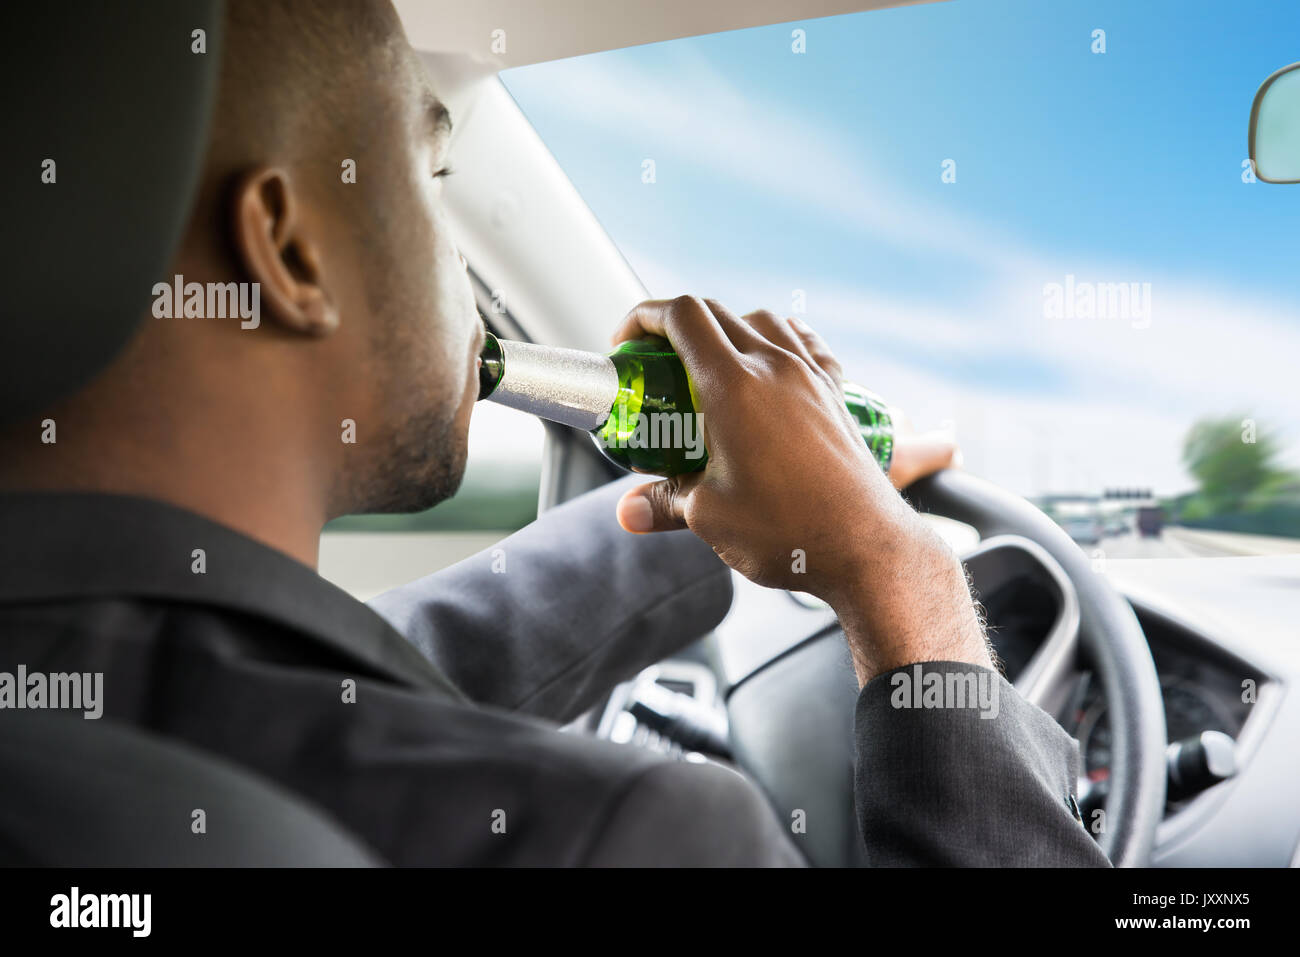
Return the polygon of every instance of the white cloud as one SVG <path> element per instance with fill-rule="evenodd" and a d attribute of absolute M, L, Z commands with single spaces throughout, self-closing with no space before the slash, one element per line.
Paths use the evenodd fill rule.
<path fill-rule="evenodd" d="M 663 77 L 620 59 L 616 69 L 599 55 L 546 66 L 545 92 L 550 110 L 564 113 L 572 124 L 586 126 L 598 142 L 620 141 L 654 145 L 652 157 L 663 174 L 673 161 L 713 170 L 726 179 L 744 181 L 760 192 L 779 194 L 866 233 L 933 254 L 953 254 L 976 264 L 993 264 L 1025 257 L 1027 253 L 998 230 L 960 216 L 938 202 L 901 197 L 890 179 L 872 167 L 872 161 L 846 139 L 798 114 L 778 111 L 777 105 L 748 97 L 704 57 L 678 49 L 672 68 L 672 88 L 665 88 Z M 639 175 L 641 156 L 629 165 L 629 175 Z M 935 182 L 939 179 L 941 157 L 935 157 Z"/>
<path fill-rule="evenodd" d="M 1110 486 L 1149 486 L 1165 494 L 1186 490 L 1194 484 L 1180 465 L 1181 442 L 1195 418 L 1247 410 L 1274 427 L 1300 422 L 1300 389 L 1291 388 L 1300 354 L 1300 315 L 1291 315 L 1274 304 L 1160 278 L 1153 280 L 1154 318 L 1145 330 L 1117 320 L 1049 320 L 1041 317 L 1041 275 L 1007 271 L 1003 295 L 979 308 L 998 310 L 994 316 L 968 316 L 928 301 L 909 302 L 846 284 L 808 287 L 808 318 L 836 350 L 850 376 L 904 407 L 920 429 L 952 422 L 965 448 L 970 469 L 1023 495 L 1051 491 L 1091 491 Z M 967 381 L 933 371 L 927 363 L 898 358 L 920 352 L 941 358 L 1003 361 L 1010 350 L 1050 369 L 1059 378 L 1080 379 L 1085 396 L 1036 394 L 992 378 Z M 764 306 L 788 314 L 791 293 L 765 276 L 708 271 L 709 290 L 737 313 Z M 697 281 L 635 249 L 624 250 L 654 295 L 693 291 Z"/>
<path fill-rule="evenodd" d="M 1088 261 L 1064 251 L 1042 250 L 999 227 L 972 221 L 926 196 L 908 196 L 833 131 L 744 95 L 710 63 L 679 50 L 668 90 L 659 71 L 653 75 L 621 60 L 615 70 L 599 56 L 547 67 L 546 92 L 552 108 L 570 107 L 570 121 L 588 125 L 598 142 L 654 143 L 660 171 L 673 162 L 687 163 L 818 210 L 829 222 L 850 226 L 864 237 L 932 259 L 937 270 L 955 262 L 979 267 L 983 287 L 967 309 L 918 294 L 909 298 L 884 295 L 846 280 L 805 283 L 810 320 L 827 334 L 855 378 L 908 408 L 921 426 L 955 419 L 972 469 L 1023 494 L 1111 485 L 1153 485 L 1163 492 L 1181 491 L 1191 484 L 1179 464 L 1181 440 L 1196 417 L 1248 410 L 1275 427 L 1300 422 L 1300 389 L 1295 387 L 1300 349 L 1300 307 L 1267 300 L 1252 290 L 1219 287 L 1177 272 L 1152 276 L 1150 267 L 1121 261 Z M 662 253 L 624 246 L 624 252 L 654 296 L 691 292 L 716 296 L 738 311 L 762 306 L 789 313 L 791 291 L 769 274 L 727 273 L 710 263 L 667 262 Z M 1068 272 L 1080 281 L 1151 283 L 1152 313 L 1148 329 L 1124 320 L 1044 319 L 1043 285 L 1063 281 Z M 1065 390 L 1060 397 L 1027 392 L 1010 381 L 963 381 L 933 371 L 934 363 L 907 358 L 921 352 L 953 362 L 980 360 L 995 368 L 1012 354 L 1053 376 Z M 1300 465 L 1300 436 L 1292 434 L 1293 461 Z M 673 249 L 667 236 L 655 250 Z"/>

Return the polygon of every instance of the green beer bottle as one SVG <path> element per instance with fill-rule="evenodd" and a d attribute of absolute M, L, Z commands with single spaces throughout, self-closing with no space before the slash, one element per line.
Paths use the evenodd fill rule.
<path fill-rule="evenodd" d="M 487 399 L 555 422 L 589 431 L 603 456 L 621 467 L 662 475 L 674 475 L 703 469 L 707 460 L 698 400 L 683 364 L 666 339 L 652 336 L 623 342 L 608 355 L 499 339 L 489 333 L 481 355 L 479 400 Z M 883 470 L 888 471 L 893 449 L 893 423 L 883 400 L 857 385 L 844 383 L 845 403 L 859 426 L 865 443 Z"/>

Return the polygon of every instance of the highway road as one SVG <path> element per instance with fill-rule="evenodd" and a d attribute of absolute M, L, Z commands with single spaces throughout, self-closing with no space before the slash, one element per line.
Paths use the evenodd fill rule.
<path fill-rule="evenodd" d="M 396 533 L 328 532 L 321 537 L 320 574 L 365 602 L 386 590 L 424 576 L 493 546 L 509 533 L 499 531 L 475 533 Z M 1283 539 L 1167 527 L 1159 537 L 1144 538 L 1134 533 L 1106 537 L 1098 544 L 1080 545 L 1091 556 L 1099 547 L 1106 559 L 1147 558 L 1186 558 L 1190 557 L 1293 553 L 1300 557 L 1300 539 Z M 959 555 L 978 544 L 973 530 L 949 520 L 933 520 Z"/>
<path fill-rule="evenodd" d="M 1131 558 L 1174 558 L 1221 557 L 1251 555 L 1300 554 L 1300 539 L 1291 539 L 1170 527 L 1166 527 L 1159 537 L 1145 537 L 1132 532 L 1117 536 L 1106 536 L 1098 545 L 1081 545 L 1090 555 L 1097 547 L 1102 550 L 1106 558 L 1122 559 Z"/>

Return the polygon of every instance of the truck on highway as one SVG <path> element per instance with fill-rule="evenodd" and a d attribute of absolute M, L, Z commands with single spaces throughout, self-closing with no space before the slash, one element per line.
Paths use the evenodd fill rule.
<path fill-rule="evenodd" d="M 1136 524 L 1140 535 L 1144 537 L 1159 537 L 1164 526 L 1164 513 L 1162 507 L 1156 505 L 1138 507 L 1136 514 Z"/>

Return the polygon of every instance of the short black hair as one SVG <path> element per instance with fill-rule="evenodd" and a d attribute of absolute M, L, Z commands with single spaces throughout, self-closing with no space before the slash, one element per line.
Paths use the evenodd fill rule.
<path fill-rule="evenodd" d="M 400 74 L 405 40 L 400 21 L 389 0 L 227 0 L 219 93 L 209 141 L 208 171 L 226 173 L 266 161 L 293 162 L 315 158 L 324 160 L 321 151 L 351 156 L 364 146 L 366 127 L 375 104 L 365 102 L 365 94 L 377 79 L 387 83 Z M 339 160 L 331 155 L 335 169 Z"/>

